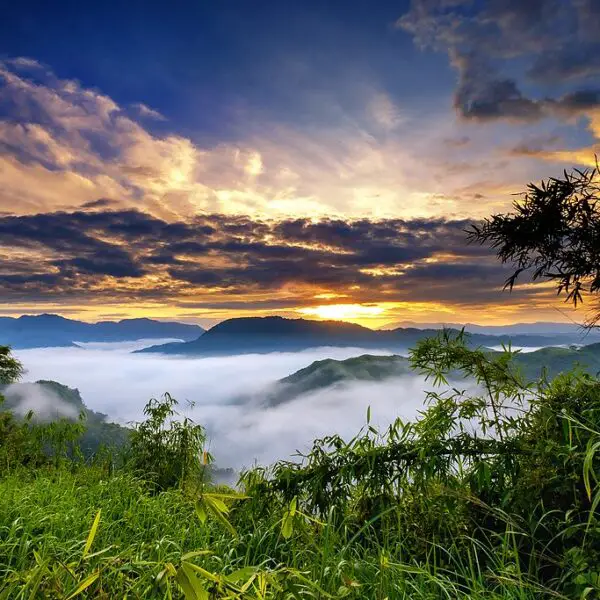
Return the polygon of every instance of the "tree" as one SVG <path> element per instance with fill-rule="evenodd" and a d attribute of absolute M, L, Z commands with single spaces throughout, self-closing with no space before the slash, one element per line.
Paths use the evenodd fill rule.
<path fill-rule="evenodd" d="M 521 198 L 514 202 L 512 213 L 494 215 L 478 225 L 473 225 L 469 232 L 470 241 L 489 245 L 496 250 L 498 258 L 504 263 L 512 263 L 515 269 L 505 284 L 505 288 L 512 289 L 521 273 L 530 271 L 533 280 L 546 279 L 556 282 L 557 294 L 566 293 L 566 302 L 572 302 L 575 306 L 582 301 L 585 294 L 594 296 L 600 292 L 600 171 L 597 163 L 595 169 L 564 171 L 563 177 L 549 179 L 538 185 L 530 183 Z M 591 327 L 600 323 L 600 306 L 592 314 L 586 325 Z"/>
<path fill-rule="evenodd" d="M 12 355 L 10 347 L 6 346 L 0 346 L 0 385 L 6 385 L 17 382 L 24 373 L 23 365 Z"/>

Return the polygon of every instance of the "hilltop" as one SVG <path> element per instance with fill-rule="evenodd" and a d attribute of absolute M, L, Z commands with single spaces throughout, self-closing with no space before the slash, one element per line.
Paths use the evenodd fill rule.
<path fill-rule="evenodd" d="M 408 359 L 397 355 L 387 356 L 364 355 L 344 360 L 327 359 L 318 361 L 278 381 L 273 392 L 267 395 L 266 404 L 273 406 L 293 399 L 303 394 L 327 388 L 339 383 L 346 383 L 354 381 L 380 381 L 393 377 L 412 373 Z"/>

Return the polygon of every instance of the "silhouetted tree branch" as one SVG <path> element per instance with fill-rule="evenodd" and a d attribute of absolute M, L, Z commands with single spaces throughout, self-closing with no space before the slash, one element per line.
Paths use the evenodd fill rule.
<path fill-rule="evenodd" d="M 512 289 L 520 275 L 525 272 L 531 272 L 532 280 L 547 279 L 556 282 L 557 294 L 566 293 L 566 302 L 572 302 L 575 306 L 583 300 L 583 294 L 598 294 L 600 290 L 600 172 L 597 161 L 595 169 L 565 171 L 562 178 L 551 178 L 538 185 L 530 183 L 521 198 L 513 203 L 513 211 L 508 214 L 494 215 L 468 231 L 470 241 L 489 245 L 496 250 L 498 258 L 504 263 L 510 263 L 516 268 L 505 284 L 505 288 Z M 597 325 L 600 320 L 600 309 L 596 309 L 585 325 L 590 327 Z"/>

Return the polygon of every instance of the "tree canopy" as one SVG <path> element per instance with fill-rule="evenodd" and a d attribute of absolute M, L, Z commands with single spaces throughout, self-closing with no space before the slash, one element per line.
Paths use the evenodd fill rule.
<path fill-rule="evenodd" d="M 496 250 L 499 260 L 514 265 L 514 271 L 506 282 L 505 287 L 512 289 L 519 276 L 525 272 L 529 272 L 533 280 L 544 279 L 555 281 L 558 294 L 565 293 L 567 301 L 576 305 L 583 301 L 584 295 L 597 295 L 600 291 L 600 173 L 598 165 L 593 169 L 565 171 L 562 177 L 548 179 L 538 184 L 530 183 L 520 198 L 513 203 L 513 212 L 506 214 L 498 214 L 484 220 L 482 224 L 473 225 L 469 232 L 469 240 L 489 245 Z M 600 306 L 598 306 L 585 325 L 596 326 L 600 320 Z"/>

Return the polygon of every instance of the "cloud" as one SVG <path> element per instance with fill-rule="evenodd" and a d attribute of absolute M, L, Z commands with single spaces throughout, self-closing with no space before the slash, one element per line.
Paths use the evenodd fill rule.
<path fill-rule="evenodd" d="M 455 95 L 455 108 L 466 118 L 480 120 L 490 120 L 502 118 L 507 118 L 516 120 L 531 121 L 541 118 L 543 114 L 542 107 L 540 103 L 523 96 L 514 80 L 501 80 L 464 82 Z"/>
<path fill-rule="evenodd" d="M 468 306 L 470 298 L 493 303 L 506 273 L 484 249 L 466 246 L 463 230 L 472 219 L 503 211 L 527 182 L 549 174 L 533 159 L 570 160 L 576 155 L 556 144 L 534 145 L 544 132 L 531 130 L 522 142 L 492 118 L 485 133 L 471 124 L 405 105 L 381 87 L 357 78 L 357 93 L 344 104 L 331 95 L 332 120 L 295 126 L 266 120 L 263 115 L 243 113 L 227 140 L 204 145 L 196 137 L 153 119 L 140 105 L 123 107 L 103 92 L 61 77 L 31 59 L 0 61 L 0 278 L 4 302 L 20 312 L 47 306 L 49 310 L 88 310 L 162 316 L 186 306 L 215 318 L 232 315 L 232 311 L 278 311 L 289 315 L 316 304 L 369 303 L 439 311 Z M 589 128 L 600 132 L 593 111 L 597 96 L 590 82 L 549 99 L 528 96 L 507 77 L 492 75 L 505 85 L 484 86 L 465 97 L 470 110 L 486 114 L 531 111 L 551 112 L 570 123 L 582 115 L 592 119 Z M 445 1 L 446 18 L 439 17 L 436 1 L 413 3 L 414 35 L 425 41 L 424 22 L 440 33 L 438 41 L 453 48 L 452 59 L 487 76 L 489 70 L 457 42 L 473 29 L 483 44 L 481 14 L 467 17 L 459 1 Z M 528 289 L 503 299 L 514 310 L 527 310 L 526 300 L 538 293 Z M 506 151 L 500 158 L 490 150 L 490 134 L 498 147 L 514 149 L 529 141 L 530 152 Z M 528 13 L 514 21 L 517 29 L 534 22 Z M 578 162 L 594 154 L 588 145 L 577 152 Z M 459 272 L 476 289 L 472 290 L 452 278 Z M 494 26 L 506 28 L 503 12 Z M 486 274 L 483 285 L 475 285 L 483 269 Z M 468 76 L 464 84 L 475 85 L 477 78 Z"/>
<path fill-rule="evenodd" d="M 251 466 L 254 462 L 265 465 L 271 464 L 277 460 L 300 460 L 298 453 L 307 453 L 311 448 L 313 440 L 337 433 L 349 441 L 365 426 L 367 410 L 371 409 L 371 425 L 384 430 L 398 418 L 413 421 L 424 406 L 427 383 L 423 378 L 416 375 L 390 379 L 376 384 L 363 382 L 336 386 L 326 390 L 301 396 L 290 402 L 269 408 L 252 405 L 230 407 L 226 419 L 217 414 L 210 419 L 209 426 L 213 433 L 213 451 L 216 458 L 226 464 L 237 468 Z"/>
<path fill-rule="evenodd" d="M 373 96 L 368 105 L 368 112 L 370 116 L 376 124 L 386 130 L 391 131 L 397 128 L 405 119 L 400 110 L 392 100 L 389 95 L 382 93 L 378 93 Z"/>
<path fill-rule="evenodd" d="M 81 209 L 98 209 L 113 208 L 119 203 L 115 201 L 110 199 L 100 198 L 102 199 L 93 200 L 85 203 L 81 205 Z"/>
<path fill-rule="evenodd" d="M 315 437 L 336 433 L 350 438 L 365 424 L 367 407 L 371 405 L 372 423 L 384 427 L 399 417 L 413 418 L 422 406 L 427 385 L 421 377 L 406 377 L 379 384 L 358 383 L 300 397 L 292 402 L 268 410 L 259 404 L 261 396 L 275 381 L 324 358 L 344 359 L 365 353 L 361 348 L 324 348 L 296 353 L 274 353 L 267 355 L 249 355 L 196 359 L 183 359 L 130 354 L 118 344 L 111 349 L 43 349 L 18 351 L 18 356 L 23 362 L 31 379 L 51 379 L 80 390 L 83 400 L 90 409 L 107 414 L 111 418 L 123 423 L 141 420 L 143 407 L 148 400 L 167 391 L 180 401 L 180 407 L 197 422 L 206 426 L 209 432 L 211 449 L 219 465 L 236 467 L 251 466 L 256 460 L 266 465 L 277 459 L 289 458 L 297 450 L 307 451 Z M 233 401 L 242 396 L 256 398 L 240 404 Z M 195 402 L 194 408 L 186 408 L 188 401 Z M 369 350 L 372 355 L 384 353 Z"/>
<path fill-rule="evenodd" d="M 159 121 L 165 121 L 166 119 L 162 114 L 155 110 L 142 103 L 133 103 L 132 107 L 141 117 L 146 118 L 153 119 Z"/>
<path fill-rule="evenodd" d="M 510 153 L 516 156 L 537 156 L 546 151 L 557 146 L 561 142 L 561 138 L 556 135 L 546 135 L 542 136 L 535 136 L 525 140 L 510 149 Z"/>
<path fill-rule="evenodd" d="M 88 88 L 73 80 L 63 79 L 33 60 L 0 61 L 0 210 L 23 215 L 56 211 L 97 210 L 99 198 L 117 208 L 139 210 L 169 221 L 185 220 L 201 213 L 247 214 L 257 217 L 286 218 L 308 214 L 318 217 L 436 217 L 443 216 L 474 217 L 487 215 L 492 206 L 506 206 L 508 196 L 493 190 L 514 185 L 510 192 L 519 191 L 527 181 L 518 167 L 507 163 L 500 174 L 496 165 L 481 157 L 488 154 L 489 140 L 470 134 L 471 143 L 454 146 L 451 160 L 444 140 L 465 138 L 461 124 L 448 119 L 446 114 L 399 106 L 396 98 L 375 85 L 354 80 L 355 96 L 347 107 L 328 96 L 327 101 L 337 117 L 317 124 L 305 123 L 300 126 L 268 120 L 264 114 L 240 114 L 232 125 L 234 132 L 224 141 L 205 144 L 187 132 L 174 130 L 171 123 L 151 118 L 152 107 L 124 107 L 99 90 Z M 479 185 L 484 180 L 489 204 L 473 203 L 464 187 Z M 471 166 L 470 171 L 451 169 L 454 159 Z"/>
<path fill-rule="evenodd" d="M 455 92 L 455 107 L 463 118 L 481 121 L 504 119 L 526 122 L 535 121 L 549 116 L 567 119 L 599 108 L 598 81 L 600 74 L 600 40 L 592 32 L 591 24 L 600 22 L 600 4 L 592 0 L 494 0 L 476 4 L 466 0 L 413 0 L 409 11 L 398 21 L 398 25 L 412 34 L 420 45 L 447 52 L 452 65 L 458 72 L 458 83 Z M 559 90 L 567 84 L 572 88 L 561 97 L 551 97 L 531 86 L 536 83 L 555 86 Z"/>
<path fill-rule="evenodd" d="M 478 281 L 477 294 L 490 299 L 504 280 L 505 272 L 487 249 L 467 244 L 464 231 L 470 222 L 438 219 L 384 220 L 298 219 L 271 221 L 217 214 L 201 216 L 189 221 L 170 222 L 136 211 L 76 212 L 0 217 L 0 235 L 9 248 L 0 257 L 0 278 L 5 290 L 5 299 L 29 297 L 32 302 L 39 298 L 60 297 L 88 293 L 98 298 L 120 297 L 124 300 L 146 297 L 168 301 L 194 293 L 208 295 L 218 292 L 242 297 L 252 293 L 283 293 L 279 308 L 306 302 L 310 297 L 329 293 L 333 304 L 340 295 L 353 302 L 418 300 L 430 295 L 427 290 L 436 289 L 441 302 L 467 301 L 475 292 L 464 288 L 465 278 Z M 263 306 L 277 306 L 277 300 L 272 297 Z M 206 305 L 216 306 L 212 298 Z"/>
<path fill-rule="evenodd" d="M 34 414 L 34 419 L 41 421 L 47 421 L 59 418 L 77 419 L 79 415 L 76 408 L 63 400 L 56 394 L 47 388 L 36 383 L 21 383 L 7 386 L 3 391 L 3 393 L 11 407 L 12 412 L 20 416 L 25 416 L 32 410 Z"/>

